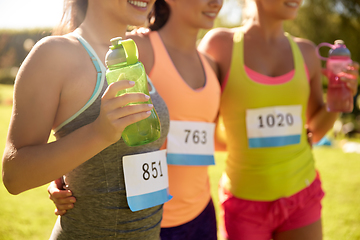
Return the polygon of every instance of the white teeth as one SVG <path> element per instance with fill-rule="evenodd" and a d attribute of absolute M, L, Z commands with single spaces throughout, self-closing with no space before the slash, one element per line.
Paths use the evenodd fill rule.
<path fill-rule="evenodd" d="M 218 15 L 215 13 L 203 13 L 206 15 L 211 17 L 215 17 Z"/>
<path fill-rule="evenodd" d="M 295 2 L 286 2 L 285 4 L 291 7 L 298 7 L 299 5 L 299 3 Z"/>
<path fill-rule="evenodd" d="M 140 7 L 147 7 L 147 2 L 138 1 L 128 0 L 128 4 L 129 3 L 135 6 Z"/>
<path fill-rule="evenodd" d="M 286 2 L 286 6 L 287 5 L 291 7 L 298 7 L 298 3 L 296 2 Z"/>

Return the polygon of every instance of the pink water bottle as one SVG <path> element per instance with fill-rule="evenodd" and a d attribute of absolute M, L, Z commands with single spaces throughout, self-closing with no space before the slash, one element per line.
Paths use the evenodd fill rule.
<path fill-rule="evenodd" d="M 352 112 L 353 108 L 353 97 L 351 92 L 344 82 L 340 80 L 341 73 L 345 70 L 348 65 L 352 63 L 350 50 L 346 48 L 343 40 L 335 40 L 334 45 L 327 43 L 322 43 L 317 46 L 317 52 L 320 59 L 326 61 L 326 75 L 328 79 L 327 102 L 327 111 L 332 112 L 343 112 L 345 113 Z M 323 46 L 330 47 L 328 58 L 322 57 L 319 53 L 319 48 Z"/>

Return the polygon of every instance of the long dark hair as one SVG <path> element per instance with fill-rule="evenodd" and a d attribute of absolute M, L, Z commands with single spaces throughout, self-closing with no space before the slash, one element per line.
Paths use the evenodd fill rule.
<path fill-rule="evenodd" d="M 79 27 L 82 22 L 84 21 L 86 14 L 88 6 L 88 0 L 64 0 L 64 8 L 62 18 L 59 24 L 53 30 L 53 31 L 52 35 L 59 35 L 67 33 L 72 31 Z"/>
<path fill-rule="evenodd" d="M 170 9 L 169 5 L 164 1 L 166 0 L 156 0 L 152 11 L 149 15 L 148 20 L 149 18 L 149 26 L 148 26 L 150 30 L 155 31 L 160 29 L 165 25 L 169 18 L 170 14 Z"/>

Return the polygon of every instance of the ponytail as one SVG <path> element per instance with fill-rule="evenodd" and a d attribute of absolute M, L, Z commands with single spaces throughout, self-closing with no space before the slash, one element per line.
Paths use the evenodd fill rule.
<path fill-rule="evenodd" d="M 88 4 L 88 0 L 64 0 L 64 9 L 61 21 L 60 22 L 57 27 L 54 28 L 53 31 L 52 35 L 59 35 L 68 33 L 74 30 L 81 25 L 81 24 L 84 20 L 86 15 Z"/>
<path fill-rule="evenodd" d="M 160 29 L 165 25 L 169 18 L 170 14 L 170 9 L 169 5 L 164 1 L 166 0 L 156 0 L 153 11 L 150 13 L 148 18 L 149 20 L 149 28 L 150 30 L 155 31 Z"/>

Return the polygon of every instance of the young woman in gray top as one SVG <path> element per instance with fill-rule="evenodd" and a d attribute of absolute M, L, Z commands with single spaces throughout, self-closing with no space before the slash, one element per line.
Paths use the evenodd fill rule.
<path fill-rule="evenodd" d="M 124 173 L 124 156 L 144 153 L 148 155 L 156 153 L 167 136 L 169 119 L 166 105 L 152 86 L 150 93 L 154 106 L 160 118 L 162 131 L 160 139 L 146 145 L 135 147 L 128 147 L 120 137 L 125 127 L 149 116 L 152 106 L 145 104 L 124 106 L 131 102 L 144 102 L 148 100 L 148 96 L 139 93 L 115 97 L 117 91 L 134 86 L 131 81 L 120 81 L 108 86 L 105 77 L 104 59 L 112 37 L 125 36 L 127 25 L 139 25 L 144 22 L 155 0 L 146 1 L 109 0 L 105 1 L 91 0 L 66 1 L 65 0 L 65 25 L 70 33 L 62 36 L 47 37 L 37 43 L 24 62 L 16 79 L 14 98 L 14 107 L 3 159 L 3 182 L 10 193 L 16 194 L 45 184 L 64 175 L 64 182 L 77 198 L 77 208 L 58 219 L 50 239 L 159 239 L 160 224 L 162 213 L 162 204 L 132 212 L 127 204 L 127 192 Z M 55 132 L 56 142 L 47 143 L 51 129 Z M 166 160 L 162 170 L 166 172 Z M 143 168 L 136 171 L 145 171 Z"/>

